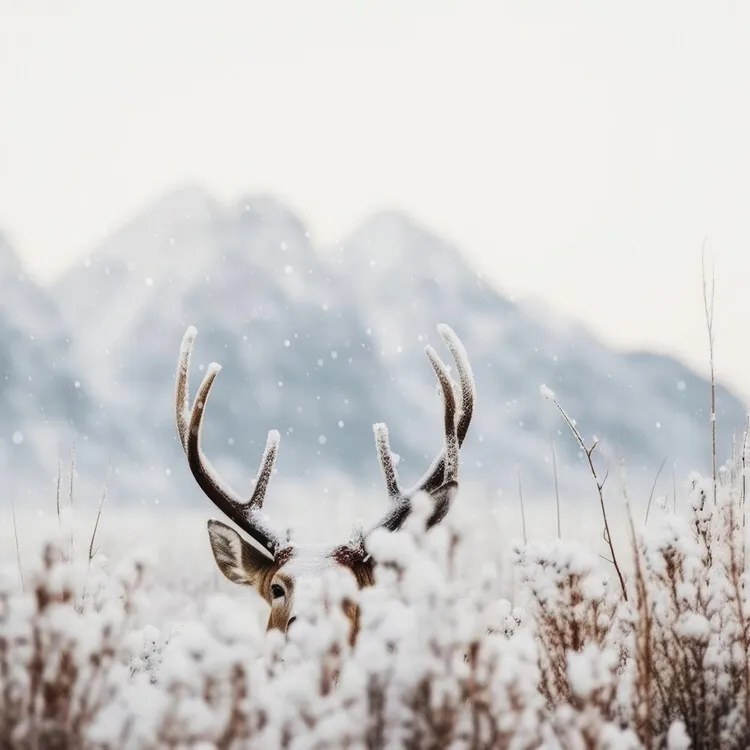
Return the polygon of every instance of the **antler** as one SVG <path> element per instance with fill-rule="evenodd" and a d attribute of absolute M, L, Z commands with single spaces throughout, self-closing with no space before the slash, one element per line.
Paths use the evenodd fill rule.
<path fill-rule="evenodd" d="M 192 408 L 188 406 L 189 398 L 188 375 L 191 355 L 197 333 L 194 326 L 187 329 L 181 345 L 177 371 L 175 404 L 178 435 L 194 477 L 206 496 L 228 517 L 258 543 L 269 557 L 275 558 L 281 547 L 280 539 L 260 519 L 259 512 L 262 507 L 277 455 L 280 439 L 279 433 L 273 429 L 269 433 L 252 494 L 249 500 L 244 500 L 231 488 L 221 480 L 201 449 L 201 430 L 205 408 L 212 386 L 221 366 L 215 363 L 210 364 L 196 395 Z"/>
<path fill-rule="evenodd" d="M 379 461 L 385 478 L 388 492 L 393 504 L 388 512 L 375 528 L 382 527 L 392 531 L 399 529 L 411 511 L 411 499 L 417 492 L 426 491 L 435 499 L 435 508 L 427 523 L 428 528 L 440 522 L 446 514 L 458 487 L 459 450 L 466 436 L 473 412 L 475 390 L 472 372 L 465 350 L 459 338 L 449 326 L 442 324 L 437 329 L 453 358 L 459 376 L 461 400 L 457 409 L 455 391 L 446 367 L 431 346 L 426 347 L 426 352 L 441 388 L 444 407 L 444 448 L 422 479 L 408 491 L 401 491 L 390 447 L 387 425 L 381 423 L 373 426 Z"/>

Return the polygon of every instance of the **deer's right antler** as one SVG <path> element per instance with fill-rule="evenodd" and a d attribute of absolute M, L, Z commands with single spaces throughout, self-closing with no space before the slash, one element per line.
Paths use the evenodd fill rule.
<path fill-rule="evenodd" d="M 375 528 L 382 527 L 392 531 L 399 529 L 411 511 L 411 499 L 417 492 L 424 491 L 431 495 L 435 501 L 435 506 L 427 524 L 428 528 L 440 522 L 446 514 L 458 486 L 459 450 L 466 436 L 473 412 L 475 389 L 470 363 L 460 339 L 449 326 L 442 324 L 437 328 L 454 360 L 459 377 L 461 398 L 457 408 L 456 395 L 447 368 L 431 346 L 426 346 L 426 353 L 434 370 L 442 392 L 444 411 L 444 448 L 422 479 L 409 490 L 403 491 L 400 487 L 389 444 L 388 429 L 384 423 L 373 425 L 378 456 L 392 503 L 392 507 Z"/>
<path fill-rule="evenodd" d="M 194 478 L 208 498 L 229 518 L 257 542 L 270 558 L 275 558 L 282 546 L 279 537 L 264 524 L 259 513 L 262 507 L 277 455 L 280 439 L 279 433 L 273 429 L 269 433 L 252 494 L 246 501 L 221 480 L 201 449 L 201 430 L 205 408 L 213 383 L 221 367 L 215 363 L 210 364 L 199 388 L 193 405 L 189 408 L 189 395 L 188 376 L 191 355 L 197 331 L 192 325 L 187 329 L 181 345 L 177 371 L 175 404 L 178 435 Z"/>

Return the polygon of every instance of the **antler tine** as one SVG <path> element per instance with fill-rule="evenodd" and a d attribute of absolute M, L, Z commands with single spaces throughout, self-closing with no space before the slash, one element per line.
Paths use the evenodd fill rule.
<path fill-rule="evenodd" d="M 475 395 L 475 384 L 471 365 L 463 343 L 452 328 L 446 324 L 440 324 L 437 328 L 456 365 L 461 393 L 460 417 L 456 428 L 459 445 L 464 441 L 473 414 Z"/>
<path fill-rule="evenodd" d="M 457 444 L 456 451 L 462 446 L 472 418 L 475 398 L 475 388 L 473 375 L 470 363 L 463 344 L 451 327 L 445 324 L 440 324 L 437 329 L 455 363 L 459 378 L 461 397 L 460 404 L 457 409 L 458 419 L 455 431 Z M 448 479 L 446 471 L 446 449 L 437 458 L 423 477 L 407 494 L 411 495 L 420 490 L 431 492 L 436 489 Z M 456 457 L 456 468 L 458 463 Z"/>
<path fill-rule="evenodd" d="M 432 474 L 440 473 L 440 481 L 428 491 L 432 493 L 436 501 L 436 507 L 427 523 L 429 528 L 444 518 L 457 487 L 459 458 L 459 444 L 456 399 L 455 392 L 446 367 L 432 347 L 428 346 L 425 351 L 432 366 L 442 391 L 444 410 L 444 436 L 445 448 Z M 411 498 L 416 492 L 426 489 L 421 483 L 408 493 L 402 492 L 399 487 L 395 468 L 390 450 L 387 427 L 383 424 L 375 424 L 374 429 L 380 464 L 386 479 L 390 497 L 396 502 L 374 529 L 381 527 L 391 531 L 398 530 L 411 511 Z M 463 351 L 454 346 L 451 351 Z M 470 376 L 470 370 L 462 368 Z"/>
<path fill-rule="evenodd" d="M 258 509 L 262 507 L 273 470 L 278 452 L 280 441 L 280 433 L 276 430 L 272 430 L 268 433 L 266 445 L 261 460 L 261 464 L 256 478 L 252 495 L 248 504 L 251 508 Z"/>
<path fill-rule="evenodd" d="M 443 460 L 443 476 L 440 484 L 449 481 L 456 481 L 458 477 L 458 448 L 456 414 L 456 403 L 453 385 L 445 365 L 430 345 L 426 349 L 426 353 L 432 365 L 442 390 L 444 405 L 444 440 L 445 444 Z"/>
<path fill-rule="evenodd" d="M 395 499 L 403 497 L 402 493 L 399 486 L 398 477 L 390 448 L 388 426 L 384 423 L 373 424 L 373 429 L 379 461 L 381 466 L 386 483 L 389 496 Z"/>
<path fill-rule="evenodd" d="M 189 393 L 189 387 L 188 383 L 190 360 L 197 332 L 195 326 L 189 326 L 185 333 L 181 344 L 177 370 L 175 404 L 178 435 L 184 451 L 187 451 L 187 434 L 190 417 L 190 411 L 188 403 Z"/>
<path fill-rule="evenodd" d="M 281 546 L 278 536 L 265 526 L 257 514 L 262 505 L 277 454 L 279 441 L 278 431 L 269 432 L 266 448 L 263 455 L 254 490 L 249 501 L 245 501 L 230 487 L 220 479 L 201 447 L 201 433 L 206 404 L 216 377 L 221 368 L 216 362 L 210 365 L 199 388 L 192 409 L 188 409 L 188 370 L 190 358 L 197 331 L 192 327 L 186 332 L 181 349 L 177 377 L 176 408 L 177 429 L 193 475 L 206 496 L 229 518 L 258 543 L 266 554 L 273 559 Z"/>

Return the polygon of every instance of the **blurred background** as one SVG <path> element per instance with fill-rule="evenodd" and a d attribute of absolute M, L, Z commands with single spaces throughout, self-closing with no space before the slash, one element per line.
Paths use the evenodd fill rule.
<path fill-rule="evenodd" d="M 496 510 L 516 501 L 520 476 L 530 502 L 553 495 L 553 445 L 562 492 L 572 519 L 589 481 L 576 446 L 539 386 L 552 387 L 589 440 L 602 439 L 601 461 L 646 494 L 663 462 L 657 493 L 673 503 L 690 471 L 710 468 L 708 346 L 702 298 L 701 255 L 715 272 L 720 451 L 725 458 L 743 427 L 750 390 L 747 295 L 750 233 L 750 7 L 743 3 L 410 2 L 111 2 L 0 0 L 0 456 L 5 500 L 52 512 L 58 475 L 67 489 L 74 449 L 77 493 L 95 503 L 109 465 L 109 496 L 125 507 L 203 503 L 175 439 L 172 392 L 179 343 L 187 324 L 199 328 L 192 383 L 214 359 L 223 365 L 206 419 L 206 452 L 239 491 L 249 487 L 269 428 L 283 434 L 277 479 L 285 495 L 377 496 L 381 488 L 370 425 L 387 420 L 405 484 L 419 477 L 440 447 L 440 403 L 423 346 L 440 344 L 435 325 L 447 321 L 465 342 L 477 377 L 478 409 L 463 452 L 463 479 Z M 351 514 L 378 513 L 359 503 Z"/>

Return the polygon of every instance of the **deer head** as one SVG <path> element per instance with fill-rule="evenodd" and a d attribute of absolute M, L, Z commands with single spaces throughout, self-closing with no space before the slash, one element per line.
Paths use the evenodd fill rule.
<path fill-rule="evenodd" d="M 295 600 L 309 577 L 321 569 L 321 565 L 298 564 L 305 558 L 306 550 L 291 543 L 273 530 L 260 515 L 278 451 L 280 439 L 278 431 L 270 431 L 250 498 L 243 498 L 220 479 L 201 449 L 201 431 L 206 405 L 220 366 L 214 363 L 209 366 L 191 408 L 189 404 L 188 375 L 191 355 L 197 333 L 195 327 L 189 327 L 183 339 L 177 369 L 175 406 L 178 435 L 193 475 L 201 489 L 223 514 L 248 536 L 249 541 L 231 527 L 217 520 L 208 521 L 210 543 L 218 568 L 232 582 L 253 586 L 271 607 L 267 629 L 276 628 L 286 632 L 296 618 Z M 425 349 L 442 392 L 444 446 L 424 476 L 409 490 L 401 488 L 389 445 L 388 431 L 385 424 L 373 425 L 377 452 L 386 483 L 390 506 L 384 517 L 367 532 L 359 532 L 348 542 L 328 549 L 317 559 L 320 564 L 341 566 L 351 572 L 359 589 L 373 583 L 375 561 L 367 552 L 367 539 L 375 528 L 397 531 L 410 513 L 414 494 L 426 491 L 435 505 L 425 525 L 430 528 L 445 518 L 458 487 L 459 451 L 471 421 L 474 399 L 474 383 L 469 362 L 460 340 L 448 326 L 442 325 L 437 328 L 454 360 L 459 379 L 459 389 L 455 389 L 445 365 L 430 345 Z M 352 638 L 356 636 L 358 613 L 354 605 L 344 608 L 352 623 Z"/>

